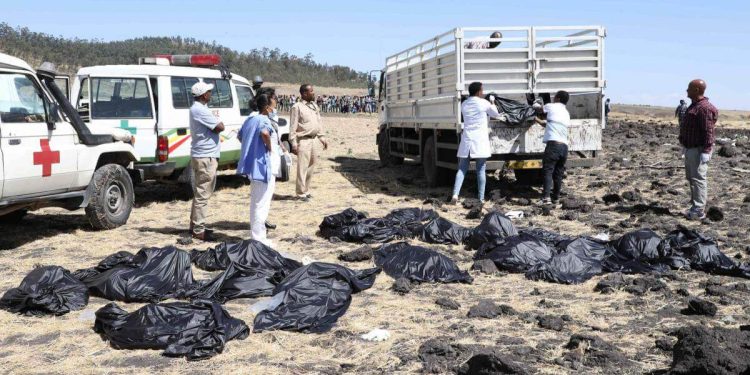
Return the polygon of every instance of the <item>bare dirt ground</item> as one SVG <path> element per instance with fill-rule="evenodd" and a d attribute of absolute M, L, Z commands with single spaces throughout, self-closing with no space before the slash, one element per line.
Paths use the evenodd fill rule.
<path fill-rule="evenodd" d="M 669 367 L 673 353 L 654 346 L 672 329 L 690 324 L 731 327 L 750 322 L 747 294 L 737 290 L 723 297 L 706 296 L 705 283 L 742 284 L 746 280 L 680 271 L 665 280 L 669 290 L 635 295 L 622 290 L 603 295 L 593 289 L 602 276 L 574 286 L 529 281 L 519 274 L 487 275 L 473 271 L 474 284 L 421 284 L 403 297 L 390 290 L 393 280 L 385 274 L 379 275 L 373 288 L 353 296 L 353 304 L 330 333 L 266 332 L 228 343 L 223 353 L 207 361 L 193 362 L 161 356 L 159 351 L 113 349 L 93 331 L 93 313 L 109 301 L 92 297 L 86 309 L 58 317 L 31 318 L 0 311 L 0 371 L 6 373 L 256 373 L 260 374 L 347 373 L 415 373 L 425 369 L 417 351 L 429 338 L 444 337 L 445 342 L 493 347 L 513 356 L 533 373 L 641 373 Z M 488 208 L 525 211 L 528 216 L 515 222 L 518 227 L 536 226 L 570 235 L 608 233 L 613 237 L 642 227 L 653 228 L 663 235 L 680 223 L 717 237 L 725 253 L 747 260 L 750 235 L 747 230 L 749 147 L 743 131 L 727 130 L 719 135 L 736 139 L 738 153 L 732 157 L 714 156 L 709 174 L 711 205 L 720 206 L 725 217 L 719 222 L 690 223 L 678 214 L 686 208 L 687 196 L 674 127 L 613 121 L 617 126 L 606 131 L 601 165 L 592 169 L 568 170 L 566 192 L 593 205 L 591 212 L 558 209 L 544 217 L 527 201 L 539 199 L 539 189 L 516 185 L 511 174 L 496 173 L 488 182 L 488 196 L 496 196 Z M 380 168 L 374 143 L 378 120 L 371 116 L 325 117 L 332 146 L 322 157 L 314 183 L 313 198 L 308 204 L 293 200 L 294 183 L 279 183 L 269 219 L 279 227 L 269 235 L 281 251 L 339 264 L 336 256 L 361 245 L 329 242 L 315 235 L 323 216 L 351 207 L 379 217 L 396 208 L 420 206 L 426 198 L 448 198 L 448 188 L 425 188 L 420 165 L 410 162 L 395 168 Z M 71 270 L 93 266 L 104 257 L 122 249 L 134 253 L 142 247 L 175 245 L 177 238 L 187 230 L 190 203 L 177 186 L 149 182 L 136 190 L 137 205 L 125 227 L 99 232 L 90 230 L 83 213 L 48 209 L 31 213 L 20 226 L 3 227 L 0 245 L 0 292 L 15 287 L 35 265 L 59 265 Z M 228 171 L 219 178 L 218 191 L 211 202 L 210 226 L 217 231 L 221 240 L 233 241 L 249 236 L 249 185 Z M 582 365 L 561 359 L 569 350 L 563 347 L 574 333 L 598 336 L 620 349 L 628 361 L 615 368 Z M 482 298 L 511 306 L 520 314 L 487 319 L 467 317 L 467 310 Z M 686 301 L 680 290 L 720 304 L 716 318 L 680 315 Z M 429 246 L 455 259 L 462 270 L 471 267 L 473 253 L 458 246 Z M 229 313 L 253 325 L 252 300 L 235 300 L 226 304 Z M 465 220 L 467 210 L 458 205 L 439 208 L 440 215 L 466 226 L 478 225 L 478 220 Z M 540 327 L 533 317 L 548 314 L 565 319 L 561 332 Z M 392 337 L 380 343 L 362 341 L 358 336 L 378 327 L 390 330 Z M 634 198 L 618 204 L 605 204 L 601 198 L 609 192 Z M 446 310 L 434 303 L 442 296 L 460 303 L 458 310 Z M 474 196 L 474 178 L 466 180 L 463 196 Z M 288 240 L 301 235 L 312 239 L 310 246 Z M 352 268 L 372 268 L 370 261 L 344 264 Z M 180 249 L 206 248 L 214 244 L 195 243 Z M 142 304 L 117 303 L 132 312 Z M 211 274 L 194 269 L 196 278 L 208 278 Z M 637 204 L 665 208 L 643 211 Z"/>

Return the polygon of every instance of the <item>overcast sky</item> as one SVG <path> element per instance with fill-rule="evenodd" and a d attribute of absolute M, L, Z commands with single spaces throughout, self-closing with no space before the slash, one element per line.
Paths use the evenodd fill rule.
<path fill-rule="evenodd" d="M 707 96 L 721 109 L 750 109 L 750 100 L 744 96 L 750 80 L 748 73 L 750 58 L 750 2 L 736 0 L 706 1 L 639 0 L 563 1 L 339 1 L 211 1 L 173 0 L 43 1 L 26 0 L 3 3 L 0 21 L 55 35 L 90 39 L 117 40 L 143 36 L 188 36 L 207 41 L 213 41 L 241 51 L 265 47 L 273 47 L 301 56 L 311 52 L 317 61 L 348 66 L 364 71 L 382 68 L 385 57 L 457 26 L 527 26 L 602 25 L 607 28 L 605 75 L 608 84 L 607 93 L 614 102 L 673 106 L 684 96 L 687 83 L 698 76 L 708 82 Z"/>

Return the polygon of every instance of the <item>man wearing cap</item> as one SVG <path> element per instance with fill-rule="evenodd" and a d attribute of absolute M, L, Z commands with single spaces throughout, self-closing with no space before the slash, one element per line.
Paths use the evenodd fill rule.
<path fill-rule="evenodd" d="M 297 161 L 296 192 L 298 200 L 306 201 L 311 198 L 309 190 L 319 151 L 318 141 L 326 150 L 328 145 L 323 133 L 320 110 L 315 101 L 315 95 L 312 84 L 303 84 L 300 88 L 301 100 L 292 107 L 290 114 L 290 131 L 289 138 L 293 153 L 298 156 Z"/>
<path fill-rule="evenodd" d="M 190 109 L 191 151 L 191 166 L 193 173 L 193 199 L 190 222 L 191 237 L 205 241 L 210 240 L 210 231 L 206 229 L 205 222 L 208 201 L 213 193 L 220 152 L 220 141 L 219 134 L 225 129 L 224 125 L 207 107 L 211 97 L 213 85 L 198 81 L 192 86 L 191 91 L 194 98 L 194 102 Z"/>

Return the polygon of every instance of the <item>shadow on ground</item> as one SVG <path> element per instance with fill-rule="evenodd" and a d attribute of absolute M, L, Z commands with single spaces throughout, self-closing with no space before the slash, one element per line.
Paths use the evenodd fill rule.
<path fill-rule="evenodd" d="M 187 228 L 161 227 L 162 228 L 156 227 L 152 228 L 150 227 L 138 228 L 138 232 L 146 232 L 157 233 L 167 235 L 175 236 L 175 238 L 182 237 L 189 237 L 189 233 Z M 243 240 L 243 238 L 226 234 L 221 232 L 221 229 L 228 230 L 217 225 L 212 229 L 216 228 L 213 234 L 215 240 L 210 242 L 238 242 Z"/>
<path fill-rule="evenodd" d="M 406 161 L 401 165 L 382 167 L 378 159 L 362 158 L 347 156 L 341 156 L 329 159 L 338 165 L 333 168 L 347 179 L 364 194 L 373 194 L 378 193 L 396 196 L 406 196 L 417 199 L 435 198 L 449 200 L 456 172 L 450 172 L 445 185 L 433 188 L 427 187 L 422 165 L 414 162 Z M 539 187 L 533 187 L 516 183 L 513 178 L 506 178 L 500 170 L 487 175 L 486 188 L 485 186 L 486 199 L 492 199 L 490 192 L 497 190 L 501 191 L 503 197 L 533 199 L 541 196 Z M 477 198 L 477 182 L 475 173 L 471 172 L 465 178 L 460 195 L 464 198 Z"/>
<path fill-rule="evenodd" d="M 2 224 L 2 235 L 0 235 L 0 250 L 11 250 L 33 241 L 53 237 L 59 234 L 65 234 L 74 232 L 78 230 L 90 231 L 94 230 L 89 223 L 85 215 L 83 210 L 78 210 L 75 215 L 65 214 L 38 214 L 30 213 L 17 224 Z"/>
<path fill-rule="evenodd" d="M 143 207 L 153 203 L 159 203 L 175 201 L 188 201 L 192 200 L 192 196 L 191 187 L 186 184 L 179 183 L 174 181 L 147 181 L 135 187 L 135 207 Z M 216 192 L 228 189 L 236 189 L 250 184 L 245 177 L 233 174 L 222 174 L 217 176 Z"/>

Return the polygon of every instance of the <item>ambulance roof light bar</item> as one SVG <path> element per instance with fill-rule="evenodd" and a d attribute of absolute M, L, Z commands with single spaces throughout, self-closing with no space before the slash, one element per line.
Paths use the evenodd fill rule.
<path fill-rule="evenodd" d="M 160 54 L 153 57 L 157 59 L 163 59 L 167 61 L 172 65 L 179 66 L 202 66 L 206 67 L 211 66 L 217 66 L 221 64 L 221 57 L 217 54 L 205 54 L 183 55 L 174 55 Z"/>

